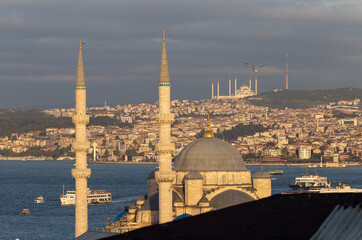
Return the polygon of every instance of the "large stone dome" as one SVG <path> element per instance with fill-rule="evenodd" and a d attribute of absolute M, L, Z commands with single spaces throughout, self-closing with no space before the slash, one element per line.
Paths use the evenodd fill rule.
<path fill-rule="evenodd" d="M 175 159 L 174 166 L 174 171 L 240 171 L 247 170 L 244 164 L 244 162 L 241 156 L 236 149 L 229 144 L 217 138 L 202 138 L 192 142 L 188 145 L 179 153 Z"/>

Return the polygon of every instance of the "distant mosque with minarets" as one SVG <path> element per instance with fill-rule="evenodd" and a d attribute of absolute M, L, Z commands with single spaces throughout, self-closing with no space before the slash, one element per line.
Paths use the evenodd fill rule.
<path fill-rule="evenodd" d="M 257 91 L 257 85 L 255 82 L 255 91 L 252 90 L 252 81 L 250 78 L 249 82 L 249 86 L 248 86 L 244 84 L 238 88 L 237 83 L 237 79 L 235 76 L 234 82 L 235 84 L 234 89 L 234 93 L 232 93 L 232 88 L 231 79 L 229 79 L 229 94 L 227 95 L 220 95 L 220 84 L 219 80 L 216 84 L 216 95 L 215 93 L 214 82 L 211 83 L 211 99 L 227 99 L 244 98 L 257 95 L 256 93 Z"/>
<path fill-rule="evenodd" d="M 111 232 L 121 233 L 156 224 L 169 222 L 173 220 L 196 215 L 271 196 L 271 179 L 269 174 L 262 170 L 251 176 L 251 170 L 247 169 L 239 152 L 230 144 L 220 139 L 216 138 L 211 130 L 211 122 L 208 116 L 207 128 L 203 137 L 192 142 L 183 148 L 179 154 L 173 158 L 174 144 L 171 140 L 171 125 L 174 119 L 170 106 L 170 81 L 164 31 L 163 37 L 159 79 L 158 83 L 159 91 L 159 112 L 156 117 L 159 127 L 159 139 L 156 148 L 159 164 L 158 168 L 150 173 L 147 179 L 148 183 L 148 190 L 146 195 L 139 197 L 134 205 L 126 206 L 124 211 L 118 215 L 115 222 L 107 226 L 105 230 Z"/>

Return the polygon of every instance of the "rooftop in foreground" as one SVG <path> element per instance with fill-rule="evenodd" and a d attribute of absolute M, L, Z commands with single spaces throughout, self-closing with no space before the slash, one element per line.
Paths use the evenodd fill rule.
<path fill-rule="evenodd" d="M 155 225 L 137 230 L 121 235 L 117 235 L 104 238 L 109 240 L 122 239 L 264 239 L 276 239 L 280 240 L 287 239 L 310 239 L 314 234 L 318 235 L 316 239 L 323 239 L 323 233 L 339 230 L 339 234 L 335 233 L 333 237 L 327 239 L 355 239 L 362 234 L 361 229 L 361 221 L 357 220 L 361 217 L 361 210 L 362 194 L 304 194 L 282 195 L 274 195 L 268 198 L 239 205 L 199 215 L 160 225 Z M 327 217 L 339 219 L 332 227 L 328 225 Z M 345 214 L 347 210 L 354 214 Z"/>

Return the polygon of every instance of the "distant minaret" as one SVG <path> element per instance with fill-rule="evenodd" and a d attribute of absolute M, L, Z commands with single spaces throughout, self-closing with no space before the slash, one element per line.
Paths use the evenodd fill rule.
<path fill-rule="evenodd" d="M 212 81 L 212 100 L 214 97 L 214 85 Z"/>
<path fill-rule="evenodd" d="M 78 63 L 75 86 L 75 113 L 72 118 L 72 120 L 75 125 L 75 140 L 72 144 L 72 149 L 75 154 L 75 168 L 71 169 L 72 175 L 75 179 L 75 237 L 80 236 L 88 230 L 88 216 L 87 193 L 87 180 L 91 174 L 91 169 L 87 168 L 87 153 L 90 148 L 90 144 L 86 138 L 86 125 L 89 121 L 89 115 L 86 114 L 86 87 L 82 55 L 81 46 L 81 40 L 79 40 L 79 54 Z"/>
<path fill-rule="evenodd" d="M 288 90 L 288 54 L 286 54 L 286 90 Z"/>
<path fill-rule="evenodd" d="M 96 156 L 97 150 L 96 152 L 97 143 L 94 142 L 92 145 L 93 149 L 93 161 L 96 161 L 97 159 L 97 154 Z"/>
<path fill-rule="evenodd" d="M 252 83 L 251 77 L 250 76 L 249 83 L 249 88 L 252 89 L 252 85 L 251 87 Z"/>
<path fill-rule="evenodd" d="M 217 99 L 219 99 L 219 80 L 217 83 Z"/>
<path fill-rule="evenodd" d="M 257 95 L 258 94 L 257 87 L 257 77 L 255 74 L 255 94 Z"/>
<path fill-rule="evenodd" d="M 237 94 L 237 80 L 235 76 L 235 97 Z"/>
<path fill-rule="evenodd" d="M 229 79 L 229 96 L 231 96 L 231 79 Z"/>
<path fill-rule="evenodd" d="M 156 153 L 158 156 L 159 166 L 158 171 L 155 172 L 155 178 L 159 185 L 159 222 L 160 224 L 172 221 L 173 217 L 172 188 L 172 183 L 175 178 L 175 174 L 172 170 L 172 154 L 175 148 L 174 143 L 171 143 L 171 125 L 174 120 L 174 114 L 171 114 L 170 109 L 170 80 L 168 63 L 166 50 L 165 37 L 165 33 L 163 30 L 163 40 L 161 58 L 159 78 L 159 112 L 155 118 L 159 125 L 159 141 L 156 145 Z"/>

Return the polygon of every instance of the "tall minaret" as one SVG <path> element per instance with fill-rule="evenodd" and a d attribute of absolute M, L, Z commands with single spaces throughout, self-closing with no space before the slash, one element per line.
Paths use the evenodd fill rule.
<path fill-rule="evenodd" d="M 255 94 L 257 95 L 258 94 L 257 89 L 258 85 L 257 87 L 257 77 L 255 74 Z"/>
<path fill-rule="evenodd" d="M 156 145 L 156 152 L 158 156 L 159 166 L 158 171 L 155 172 L 155 178 L 159 185 L 159 222 L 160 224 L 172 221 L 173 217 L 172 184 L 175 178 L 175 174 L 172 170 L 172 154 L 175 148 L 174 143 L 171 143 L 171 125 L 174 120 L 174 115 L 170 111 L 170 80 L 168 63 L 166 50 L 165 37 L 165 33 L 163 30 L 163 40 L 161 58 L 159 78 L 159 112 L 155 118 L 159 125 L 159 141 Z"/>
<path fill-rule="evenodd" d="M 237 80 L 235 76 L 235 97 L 237 94 Z"/>
<path fill-rule="evenodd" d="M 214 85 L 212 81 L 212 100 L 214 97 Z"/>
<path fill-rule="evenodd" d="M 229 96 L 231 96 L 231 79 L 229 79 Z"/>
<path fill-rule="evenodd" d="M 286 88 L 284 89 L 288 90 L 288 54 L 286 54 Z"/>
<path fill-rule="evenodd" d="M 249 87 L 251 91 L 252 87 L 251 84 L 252 86 L 252 80 L 250 76 L 249 83 Z"/>
<path fill-rule="evenodd" d="M 86 139 L 86 125 L 89 121 L 89 115 L 86 114 L 86 87 L 82 55 L 81 46 L 81 40 L 79 40 L 79 54 L 76 78 L 75 87 L 75 113 L 72 118 L 72 120 L 75 125 L 75 140 L 72 144 L 72 149 L 75 154 L 76 159 L 75 162 L 75 167 L 72 171 L 72 175 L 75 179 L 75 201 L 75 237 L 77 237 L 84 233 L 88 230 L 88 217 L 87 194 L 87 180 L 91 174 L 91 169 L 87 168 L 87 153 L 90 148 L 90 143 Z"/>
<path fill-rule="evenodd" d="M 219 99 L 219 80 L 217 83 L 217 99 Z"/>

